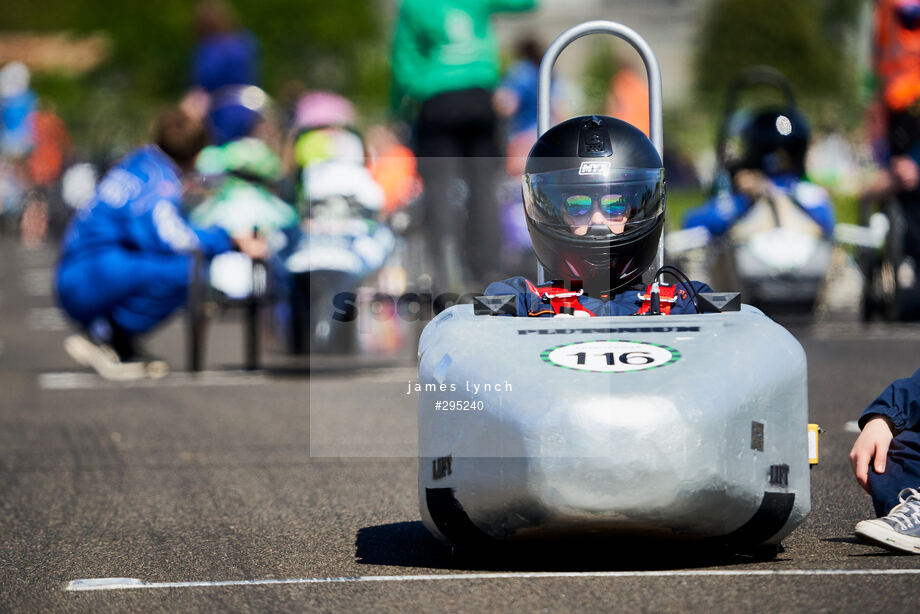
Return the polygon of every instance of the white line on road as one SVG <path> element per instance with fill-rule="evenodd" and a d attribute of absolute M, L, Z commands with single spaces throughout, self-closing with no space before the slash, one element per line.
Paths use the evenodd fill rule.
<path fill-rule="evenodd" d="M 30 331 L 45 332 L 54 332 L 67 330 L 68 326 L 67 321 L 62 311 L 56 307 L 36 307 L 29 310 L 28 315 L 28 327 Z"/>
<path fill-rule="evenodd" d="M 179 387 L 202 386 L 235 386 L 284 381 L 297 381 L 306 386 L 310 386 L 310 380 L 306 378 L 298 380 L 273 379 L 265 373 L 257 371 L 228 370 L 230 371 L 203 371 L 196 373 L 182 371 L 172 372 L 159 379 L 143 379 L 124 381 L 114 381 L 105 379 L 93 372 L 83 371 L 70 371 L 42 373 L 38 375 L 39 388 L 45 390 L 77 390 L 137 387 Z M 364 383 L 399 383 L 404 390 L 406 381 L 418 375 L 415 368 L 386 370 L 364 374 L 337 374 L 330 377 L 327 381 L 347 380 L 349 385 Z M 324 376 L 318 375 L 316 379 L 321 380 Z"/>
<path fill-rule="evenodd" d="M 395 575 L 382 575 L 339 577 L 318 577 L 275 579 L 170 582 L 147 582 L 134 578 L 97 578 L 73 580 L 66 586 L 65 591 L 97 591 L 143 589 L 213 587 L 269 585 L 425 581 L 568 578 L 635 578 L 658 577 L 785 577 L 808 576 L 877 576 L 920 575 L 920 569 L 794 569 L 790 570 L 685 570 L 663 571 L 608 571 L 586 572 L 509 572 L 453 574 Z"/>
<path fill-rule="evenodd" d="M 37 381 L 41 390 L 76 390 L 118 388 L 157 387 L 229 386 L 251 385 L 271 381 L 261 372 L 235 371 L 204 371 L 196 373 L 182 372 L 169 373 L 165 377 L 154 379 L 143 379 L 124 381 L 112 381 L 90 372 L 54 372 L 39 374 Z"/>
<path fill-rule="evenodd" d="M 52 287 L 54 282 L 52 269 L 48 268 L 38 268 L 24 271 L 22 277 L 23 286 L 27 294 L 38 297 L 47 296 L 51 296 Z"/>

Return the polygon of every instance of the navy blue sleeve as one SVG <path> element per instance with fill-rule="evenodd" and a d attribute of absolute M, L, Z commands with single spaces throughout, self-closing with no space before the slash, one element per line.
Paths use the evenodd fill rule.
<path fill-rule="evenodd" d="M 920 424 L 920 368 L 911 377 L 898 379 L 893 382 L 868 406 L 859 419 L 859 425 L 861 430 L 873 416 L 879 415 L 887 417 L 897 433 L 905 430 L 914 429 Z"/>
<path fill-rule="evenodd" d="M 527 279 L 523 277 L 517 276 L 500 281 L 494 282 L 488 286 L 483 294 L 487 296 L 496 295 L 516 295 L 516 316 L 528 316 L 529 296 L 533 294 L 529 291 Z"/>
<path fill-rule="evenodd" d="M 672 307 L 671 313 L 676 315 L 685 314 L 692 314 L 697 313 L 696 307 L 691 298 L 684 289 L 682 285 L 678 283 L 676 287 L 677 293 L 677 300 Z M 713 292 L 712 288 L 703 282 L 695 281 L 691 281 L 690 285 L 696 294 L 703 292 Z"/>
<path fill-rule="evenodd" d="M 524 277 L 518 276 L 491 283 L 482 294 L 489 295 L 516 294 L 524 292 L 528 292 L 527 282 Z"/>
<path fill-rule="evenodd" d="M 192 226 L 200 244 L 202 252 L 208 256 L 214 256 L 232 250 L 234 246 L 232 239 L 225 229 L 215 226 L 203 229 Z"/>
<path fill-rule="evenodd" d="M 829 194 L 824 188 L 807 181 L 799 181 L 792 187 L 790 195 L 795 202 L 820 226 L 825 236 L 830 237 L 833 233 L 835 222 L 834 208 Z"/>
<path fill-rule="evenodd" d="M 690 228 L 698 226 L 705 227 L 712 236 L 719 236 L 723 234 L 733 225 L 735 221 L 743 215 L 751 205 L 750 199 L 744 195 L 736 193 L 736 194 L 717 195 L 710 198 L 698 207 L 687 211 L 684 215 L 682 221 L 682 228 Z"/>

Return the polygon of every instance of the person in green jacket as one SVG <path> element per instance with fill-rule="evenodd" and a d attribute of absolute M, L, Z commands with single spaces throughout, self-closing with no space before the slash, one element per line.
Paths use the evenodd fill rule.
<path fill-rule="evenodd" d="M 400 7 L 392 49 L 393 105 L 396 110 L 416 109 L 414 121 L 414 145 L 425 190 L 425 226 L 433 263 L 434 284 L 444 290 L 460 291 L 460 262 L 467 266 L 473 279 L 484 280 L 494 274 L 494 262 L 499 249 L 499 217 L 494 191 L 494 172 L 503 166 L 494 159 L 500 155 L 497 136 L 497 124 L 492 102 L 492 92 L 499 80 L 498 44 L 490 19 L 494 12 L 531 10 L 537 0 L 403 0 Z M 457 189 L 456 177 L 464 180 L 467 190 Z M 464 233 L 463 207 L 468 202 Z"/>

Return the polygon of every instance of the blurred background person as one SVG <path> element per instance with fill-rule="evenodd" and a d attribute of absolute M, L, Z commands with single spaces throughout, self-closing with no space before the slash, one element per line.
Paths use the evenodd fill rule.
<path fill-rule="evenodd" d="M 543 54 L 543 47 L 535 38 L 528 36 L 518 41 L 515 51 L 515 59 L 505 72 L 494 96 L 494 105 L 498 113 L 506 122 L 505 130 L 509 146 L 508 151 L 509 156 L 520 148 L 511 147 L 510 144 L 529 134 L 529 145 L 521 155 L 525 157 L 536 138 L 537 122 L 537 109 L 539 69 Z"/>
<path fill-rule="evenodd" d="M 67 127 L 48 101 L 43 99 L 40 108 L 33 113 L 34 146 L 26 162 L 30 191 L 23 213 L 20 230 L 20 235 L 24 242 L 35 242 L 43 240 L 50 234 L 59 235 L 66 220 L 67 210 L 61 198 L 60 182 L 64 168 L 73 158 L 73 147 Z"/>
<path fill-rule="evenodd" d="M 38 102 L 36 95 L 30 88 L 30 72 L 27 66 L 20 62 L 10 62 L 0 69 L 0 120 L 2 120 L 2 132 L 0 132 L 0 152 L 4 157 L 15 158 L 24 158 L 32 149 L 34 142 L 33 112 L 37 110 Z"/>
<path fill-rule="evenodd" d="M 73 154 L 68 130 L 48 99 L 39 100 L 30 87 L 31 73 L 27 66 L 14 60 L 0 69 L 0 154 L 3 158 L 3 184 L 12 187 L 6 199 L 6 215 L 15 226 L 18 222 L 20 237 L 29 244 L 45 239 L 53 221 L 60 227 L 65 211 L 59 197 L 58 183 L 65 164 Z"/>
<path fill-rule="evenodd" d="M 245 107 L 223 104 L 227 90 L 248 85 L 259 85 L 259 53 L 256 39 L 251 33 L 238 25 L 238 19 L 232 7 L 222 0 L 203 0 L 195 7 L 194 26 L 197 42 L 193 53 L 191 69 L 192 90 L 183 101 L 183 109 L 193 117 L 201 117 L 207 113 L 212 141 L 220 144 L 232 140 L 232 134 L 239 132 L 239 126 L 252 122 L 252 113 Z"/>
<path fill-rule="evenodd" d="M 192 69 L 192 84 L 212 93 L 227 85 L 258 84 L 258 49 L 256 41 L 252 34 L 238 25 L 236 14 L 228 4 L 221 0 L 204 0 L 197 5 L 194 20 L 198 42 L 195 48 Z"/>
<path fill-rule="evenodd" d="M 265 255 L 265 242 L 250 235 L 233 238 L 221 228 L 200 229 L 189 225 L 181 215 L 182 176 L 192 170 L 195 158 L 207 141 L 201 123 L 176 109 L 160 116 L 155 127 L 155 145 L 142 146 L 123 159 L 100 181 L 94 201 L 78 213 L 67 231 L 62 244 L 56 282 L 60 305 L 80 326 L 84 334 L 71 336 L 65 342 L 65 350 L 79 363 L 95 368 L 105 378 L 130 379 L 163 372 L 164 363 L 146 358 L 136 339 L 157 326 L 185 302 L 188 286 L 193 273 L 194 251 L 209 257 L 236 248 L 257 259 Z"/>
<path fill-rule="evenodd" d="M 920 0 L 877 0 L 873 18 L 873 68 L 877 89 L 877 99 L 868 111 L 868 128 L 885 135 L 883 141 L 875 144 L 874 151 L 883 170 L 875 176 L 863 194 L 863 200 L 880 200 L 900 191 L 913 191 L 917 184 L 916 162 L 912 160 L 911 154 L 917 155 L 916 149 L 920 149 L 918 122 L 920 111 Z"/>
<path fill-rule="evenodd" d="M 500 177 L 497 190 L 500 210 L 500 228 L 499 263 L 503 273 L 513 273 L 526 276 L 532 274 L 536 266 L 523 207 L 521 188 L 521 180 L 527 156 L 537 139 L 537 104 L 539 84 L 539 69 L 544 51 L 542 44 L 531 34 L 519 40 L 516 46 L 516 59 L 507 69 L 494 96 L 494 106 L 503 124 L 506 153 L 504 169 L 505 173 Z M 551 86 L 551 119 L 554 124 L 568 116 L 563 99 L 567 84 L 558 74 L 554 74 Z"/>
<path fill-rule="evenodd" d="M 378 178 L 390 180 L 390 198 L 397 199 L 405 196 L 394 174 L 403 169 L 395 157 L 399 146 L 378 135 L 377 145 L 393 155 L 396 168 L 376 167 L 376 177 L 369 166 L 368 154 L 362 133 L 357 128 L 357 111 L 350 100 L 334 92 L 315 90 L 302 95 L 296 106 L 292 132 L 291 156 L 294 161 L 298 207 L 305 218 L 301 227 L 306 231 L 298 237 L 290 237 L 287 245 L 275 255 L 284 262 L 291 279 L 291 315 L 294 333 L 292 349 L 295 353 L 353 352 L 362 341 L 356 335 L 356 327 L 336 319 L 335 297 L 356 292 L 362 284 L 368 283 L 384 265 L 394 248 L 394 236 L 384 222 L 387 194 Z"/>
<path fill-rule="evenodd" d="M 360 185 L 366 185 L 370 178 L 365 168 L 366 151 L 362 136 L 356 128 L 357 113 L 351 101 L 335 93 L 326 91 L 309 91 L 300 97 L 296 106 L 292 129 L 292 156 L 296 177 L 295 191 L 298 205 L 304 215 L 310 215 L 309 208 L 312 198 L 311 189 L 328 193 L 330 184 L 335 184 L 333 191 L 349 193 L 360 190 Z"/>
<path fill-rule="evenodd" d="M 519 179 L 523 171 L 524 161 L 537 137 L 537 107 L 539 76 L 539 67 L 545 50 L 542 44 L 533 36 L 526 36 L 517 43 L 515 51 L 516 58 L 505 72 L 494 96 L 494 106 L 500 117 L 505 123 L 504 129 L 506 140 L 508 163 L 508 174 Z M 560 75 L 554 74 L 551 89 L 551 109 L 553 124 L 569 116 L 565 103 L 567 83 Z"/>
<path fill-rule="evenodd" d="M 197 157 L 195 167 L 197 172 L 210 189 L 207 197 L 190 212 L 189 219 L 199 227 L 220 226 L 232 234 L 259 232 L 267 236 L 279 229 L 298 225 L 298 217 L 293 207 L 276 195 L 283 170 L 281 160 L 272 142 L 278 131 L 272 102 L 265 92 L 255 85 L 226 87 L 222 92 L 220 106 L 235 112 L 240 121 L 225 125 L 217 144 L 206 146 Z"/>
<path fill-rule="evenodd" d="M 34 115 L 38 103 L 36 95 L 30 88 L 30 71 L 23 62 L 14 61 L 6 64 L 0 71 L 0 184 L 2 184 L 0 208 L 5 225 L 18 228 L 29 187 L 28 171 L 25 163 L 35 144 Z"/>
<path fill-rule="evenodd" d="M 495 158 L 499 155 L 492 91 L 499 81 L 499 61 L 496 37 L 490 19 L 494 12 L 531 10 L 536 0 L 403 0 L 399 10 L 392 51 L 393 88 L 392 97 L 394 108 L 415 114 L 414 143 L 425 192 L 425 228 L 434 264 L 434 284 L 445 289 L 460 289 L 464 261 L 474 279 L 483 280 L 492 276 L 499 245 L 499 218 L 494 195 Z M 467 206 L 466 224 L 461 213 L 465 202 Z"/>
<path fill-rule="evenodd" d="M 648 89 L 645 77 L 629 63 L 624 63 L 620 60 L 621 67 L 612 76 L 606 102 L 606 114 L 627 122 L 637 127 L 647 135 L 649 134 L 649 108 Z"/>
<path fill-rule="evenodd" d="M 715 193 L 699 207 L 686 211 L 683 217 L 683 228 L 704 227 L 711 237 L 720 237 L 743 219 L 750 225 L 760 225 L 807 228 L 819 236 L 830 237 L 834 226 L 834 212 L 832 203 L 826 190 L 808 181 L 805 170 L 805 161 L 810 135 L 810 125 L 797 109 L 790 107 L 766 107 L 750 111 L 736 113 L 738 151 L 725 161 L 728 185 L 716 186 Z M 757 203 L 764 200 L 770 202 L 770 214 L 768 221 L 752 220 L 749 214 Z"/>
<path fill-rule="evenodd" d="M 874 149 L 881 167 L 873 176 L 860 196 L 864 219 L 872 207 L 881 205 L 894 223 L 888 240 L 898 246 L 893 258 L 899 319 L 914 319 L 920 316 L 920 208 L 920 0 L 879 0 L 875 6 L 873 40 L 873 67 L 879 96 L 867 114 L 870 128 L 875 125 L 884 126 L 885 142 L 875 144 Z"/>
<path fill-rule="evenodd" d="M 421 193 L 421 184 L 417 172 L 417 161 L 413 151 L 402 142 L 394 129 L 389 126 L 380 124 L 372 127 L 367 132 L 367 142 L 370 159 L 369 168 L 373 178 L 384 191 L 383 217 L 387 219 L 396 212 L 402 210 Z"/>

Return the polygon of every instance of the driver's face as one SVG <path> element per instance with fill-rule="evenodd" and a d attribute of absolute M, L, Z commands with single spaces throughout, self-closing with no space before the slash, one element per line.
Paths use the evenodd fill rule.
<path fill-rule="evenodd" d="M 614 234 L 622 234 L 625 230 L 627 219 L 626 215 L 610 218 L 605 217 L 600 211 L 595 209 L 587 222 L 583 221 L 576 222 L 574 218 L 566 214 L 562 215 L 569 225 L 573 233 L 578 236 L 584 236 L 592 225 L 606 225 L 609 230 Z"/>

